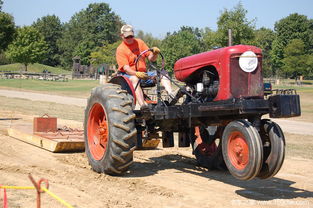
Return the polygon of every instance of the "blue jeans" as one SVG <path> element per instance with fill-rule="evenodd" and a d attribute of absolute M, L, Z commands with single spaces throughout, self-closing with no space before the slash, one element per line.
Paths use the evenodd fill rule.
<path fill-rule="evenodd" d="M 148 85 L 152 85 L 154 82 L 155 81 L 151 79 L 143 80 L 141 78 L 140 82 L 143 84 Z M 150 71 L 146 73 L 148 74 L 147 75 L 150 77 L 155 76 L 157 75 L 156 71 Z M 131 76 L 124 72 L 120 72 L 119 74 L 124 76 L 128 78 L 132 77 Z"/>

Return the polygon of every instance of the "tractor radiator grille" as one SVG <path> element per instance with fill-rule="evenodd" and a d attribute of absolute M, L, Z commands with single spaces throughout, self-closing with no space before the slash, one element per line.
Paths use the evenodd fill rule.
<path fill-rule="evenodd" d="M 252 72 L 250 73 L 245 72 L 240 68 L 239 63 L 239 56 L 235 56 L 237 57 L 232 57 L 230 60 L 230 91 L 233 97 L 237 98 L 246 97 L 263 97 L 263 81 L 261 69 L 262 63 L 262 59 L 260 56 L 258 59 L 258 65 L 256 69 Z"/>

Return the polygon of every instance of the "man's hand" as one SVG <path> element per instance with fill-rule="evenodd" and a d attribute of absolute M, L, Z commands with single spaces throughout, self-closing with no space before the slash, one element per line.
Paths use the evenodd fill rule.
<path fill-rule="evenodd" d="M 136 76 L 140 79 L 147 80 L 149 78 L 147 74 L 148 73 L 142 72 L 136 72 Z"/>
<path fill-rule="evenodd" d="M 152 53 L 156 55 L 160 53 L 160 49 L 157 47 L 152 47 L 151 49 Z"/>

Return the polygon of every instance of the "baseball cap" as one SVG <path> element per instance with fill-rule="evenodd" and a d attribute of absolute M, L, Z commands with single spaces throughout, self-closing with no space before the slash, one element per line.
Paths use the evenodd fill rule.
<path fill-rule="evenodd" d="M 132 26 L 130 25 L 123 25 L 121 29 L 121 34 L 125 35 L 124 36 L 124 37 L 133 36 L 134 36 L 134 31 Z"/>

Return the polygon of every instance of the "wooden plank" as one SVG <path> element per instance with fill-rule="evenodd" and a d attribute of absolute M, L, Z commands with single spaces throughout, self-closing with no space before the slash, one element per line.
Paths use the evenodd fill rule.
<path fill-rule="evenodd" d="M 57 140 L 48 139 L 23 131 L 15 127 L 16 128 L 9 128 L 7 129 L 8 133 L 9 136 L 15 138 L 19 140 L 27 143 L 55 153 L 62 152 L 80 152 L 84 150 L 84 142 L 82 141 L 66 141 L 62 140 L 62 141 L 55 139 Z"/>

